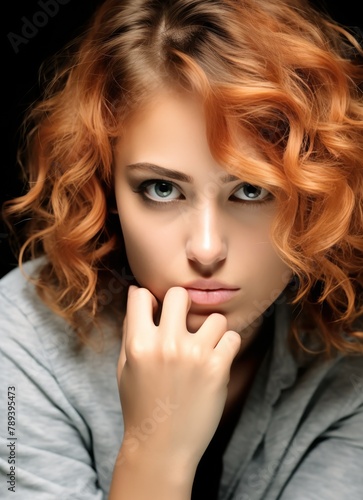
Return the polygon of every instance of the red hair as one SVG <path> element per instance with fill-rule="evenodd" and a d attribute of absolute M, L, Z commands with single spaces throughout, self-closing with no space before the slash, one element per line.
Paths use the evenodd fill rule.
<path fill-rule="evenodd" d="M 266 188 L 274 194 L 279 208 L 271 235 L 277 251 L 294 272 L 299 284 L 291 300 L 300 310 L 293 332 L 299 342 L 299 329 L 307 329 L 319 337 L 325 351 L 361 352 L 363 334 L 355 322 L 362 312 L 363 226 L 363 103 L 360 86 L 363 80 L 362 49 L 350 32 L 298 0 L 178 0 L 168 1 L 146 0 L 106 0 L 94 15 L 84 36 L 70 46 L 45 93 L 26 118 L 25 144 L 19 156 L 29 176 L 29 192 L 6 205 L 7 215 L 32 214 L 28 237 L 20 253 L 20 263 L 30 249 L 32 256 L 45 253 L 47 261 L 36 283 L 42 298 L 59 314 L 63 315 L 85 339 L 84 312 L 95 318 L 100 308 L 100 286 L 102 275 L 108 276 L 113 256 L 122 251 L 122 237 L 119 225 L 113 218 L 112 157 L 113 145 L 127 123 L 127 117 L 146 102 L 163 86 L 198 92 L 204 101 L 207 115 L 208 134 L 211 150 L 220 163 L 246 181 Z M 243 131 L 264 154 L 265 161 L 248 159 L 239 151 L 236 138 Z"/>

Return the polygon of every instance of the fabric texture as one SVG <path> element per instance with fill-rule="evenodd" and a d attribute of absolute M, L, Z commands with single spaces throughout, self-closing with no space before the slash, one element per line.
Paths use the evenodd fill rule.
<path fill-rule="evenodd" d="M 106 500 L 116 458 L 123 436 L 123 424 L 116 378 L 116 369 L 121 341 L 106 327 L 97 351 L 87 347 L 77 353 L 73 333 L 66 323 L 47 308 L 36 295 L 32 284 L 25 279 L 18 268 L 0 280 L 0 384 L 1 394 L 0 427 L 1 443 L 0 456 L 1 498 L 5 500 L 16 498 L 23 500 Z M 275 306 L 275 325 L 274 342 L 260 366 L 237 425 L 225 453 L 218 500 L 363 500 L 363 364 L 361 356 L 339 356 L 326 362 L 312 355 L 302 363 L 296 361 L 287 349 L 286 340 L 291 311 L 287 303 L 281 300 Z M 9 436 L 7 400 L 9 387 L 15 387 L 15 436 Z M 152 421 L 140 429 L 139 439 L 147 439 L 147 432 L 152 432 Z M 37 261 L 25 264 L 25 271 L 30 274 L 36 269 Z M 168 412 L 168 401 L 160 401 L 158 412 Z M 15 493 L 11 489 L 10 472 L 15 475 Z M 11 459 L 15 459 L 15 471 L 9 467 Z"/>

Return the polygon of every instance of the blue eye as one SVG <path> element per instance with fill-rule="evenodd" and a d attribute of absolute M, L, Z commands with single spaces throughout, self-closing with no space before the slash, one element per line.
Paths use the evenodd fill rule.
<path fill-rule="evenodd" d="M 147 181 L 140 186 L 140 191 L 149 199 L 162 203 L 176 200 L 180 198 L 180 191 L 171 183 L 166 181 L 160 180 L 151 180 Z"/>
<path fill-rule="evenodd" d="M 261 201 L 265 201 L 266 198 L 270 199 L 272 195 L 270 192 L 265 189 L 258 186 L 255 186 L 248 183 L 244 183 L 233 193 L 233 197 L 239 200 L 244 201 L 255 201 L 259 202 Z"/>
<path fill-rule="evenodd" d="M 185 199 L 185 197 L 177 186 L 172 182 L 161 179 L 149 179 L 142 182 L 134 189 L 135 192 L 140 194 L 145 202 L 161 205 L 165 205 Z M 231 196 L 231 201 L 256 205 L 271 201 L 274 197 L 270 192 L 263 188 L 245 182 L 245 183 L 240 184 Z"/>

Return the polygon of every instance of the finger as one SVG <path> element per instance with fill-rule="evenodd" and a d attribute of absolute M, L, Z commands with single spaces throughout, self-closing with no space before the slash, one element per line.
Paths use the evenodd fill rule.
<path fill-rule="evenodd" d="M 127 315 L 125 315 L 123 322 L 122 330 L 121 335 L 121 340 L 120 353 L 117 366 L 117 380 L 120 381 L 120 376 L 121 378 L 122 371 L 126 362 L 125 342 L 125 338 L 127 333 Z"/>
<path fill-rule="evenodd" d="M 210 345 L 213 350 L 227 330 L 227 320 L 225 316 L 219 313 L 212 313 L 204 322 L 196 333 L 193 337 L 195 342 L 199 342 L 206 345 Z"/>
<path fill-rule="evenodd" d="M 226 331 L 217 344 L 214 350 L 214 352 L 224 358 L 224 359 L 229 370 L 234 359 L 239 352 L 241 347 L 241 336 L 237 332 L 232 330 Z"/>
<path fill-rule="evenodd" d="M 154 296 L 148 289 L 131 286 L 128 293 L 126 317 L 127 318 L 124 342 L 124 346 L 126 359 L 132 343 L 139 346 L 146 345 L 150 342 L 150 338 L 152 333 L 156 327 L 153 320 L 153 316 L 158 306 L 157 300 Z"/>
<path fill-rule="evenodd" d="M 134 331 L 147 328 L 149 326 L 155 326 L 153 319 L 153 315 L 155 314 L 158 307 L 158 303 L 154 295 L 147 289 L 131 285 L 129 288 L 127 302 L 127 320 L 128 328 Z"/>
<path fill-rule="evenodd" d="M 182 331 L 186 332 L 186 318 L 191 304 L 191 300 L 187 291 L 181 287 L 172 287 L 165 294 L 162 306 L 159 327 L 165 336 L 174 336 Z"/>

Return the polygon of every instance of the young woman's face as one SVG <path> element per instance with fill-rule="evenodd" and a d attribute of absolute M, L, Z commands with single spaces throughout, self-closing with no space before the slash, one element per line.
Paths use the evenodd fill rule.
<path fill-rule="evenodd" d="M 258 318 L 270 306 L 285 287 L 291 275 L 290 270 L 277 254 L 269 235 L 271 225 L 276 209 L 273 197 L 264 189 L 247 184 L 241 179 L 230 176 L 211 155 L 206 136 L 206 127 L 202 109 L 195 101 L 165 93 L 160 95 L 147 109 L 133 117 L 119 141 L 115 153 L 115 193 L 129 264 L 138 283 L 151 291 L 161 303 L 169 287 L 178 286 L 186 288 L 192 300 L 186 323 L 189 331 L 195 332 L 212 312 L 219 312 L 226 316 L 229 328 L 241 332 Z M 243 149 L 247 157 L 259 154 L 246 144 Z"/>

